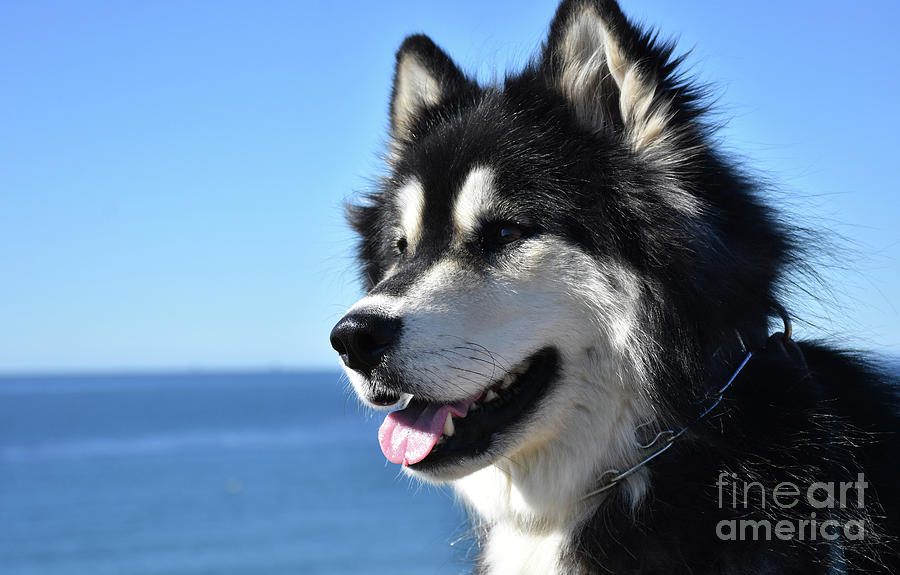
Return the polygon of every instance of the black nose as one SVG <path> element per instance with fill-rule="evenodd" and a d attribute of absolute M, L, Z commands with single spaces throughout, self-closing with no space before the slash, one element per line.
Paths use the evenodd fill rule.
<path fill-rule="evenodd" d="M 331 346 L 340 354 L 342 360 L 348 367 L 368 375 L 379 363 L 399 334 L 401 327 L 401 320 L 397 318 L 392 318 L 379 315 L 362 313 L 354 313 L 346 316 L 339 321 L 330 333 Z"/>

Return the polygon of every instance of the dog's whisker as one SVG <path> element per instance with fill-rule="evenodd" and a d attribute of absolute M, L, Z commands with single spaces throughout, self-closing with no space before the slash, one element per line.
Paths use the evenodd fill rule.
<path fill-rule="evenodd" d="M 487 381 L 492 381 L 489 375 L 480 371 L 473 369 L 461 367 L 455 364 L 455 362 L 444 353 L 449 351 L 447 350 L 440 351 L 428 351 L 425 353 L 432 355 L 436 355 L 448 361 L 448 369 L 465 372 L 474 375 Z"/>

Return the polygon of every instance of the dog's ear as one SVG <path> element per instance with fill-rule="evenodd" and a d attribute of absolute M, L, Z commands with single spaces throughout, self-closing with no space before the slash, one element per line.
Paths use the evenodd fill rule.
<path fill-rule="evenodd" d="M 668 45 L 657 45 L 654 36 L 642 31 L 628 21 L 614 0 L 566 0 L 559 7 L 552 23 L 548 40 L 543 46 L 541 66 L 551 85 L 564 96 L 580 124 L 590 131 L 614 130 L 623 133 L 634 149 L 641 150 L 654 146 L 669 135 L 676 101 L 672 97 L 673 88 L 677 81 L 670 78 L 678 61 L 670 58 L 672 48 Z"/>
<path fill-rule="evenodd" d="M 360 278 L 366 292 L 372 289 L 380 278 L 382 272 L 379 260 L 379 240 L 378 236 L 380 229 L 379 214 L 382 210 L 377 206 L 375 198 L 367 197 L 359 204 L 349 203 L 345 204 L 345 219 L 357 236 L 356 253 L 360 271 Z"/>
<path fill-rule="evenodd" d="M 476 85 L 466 77 L 446 54 L 427 36 L 418 34 L 407 37 L 397 52 L 393 88 L 390 108 L 391 134 L 395 141 L 405 141 L 415 135 L 416 122 L 427 108 L 436 106 L 452 97 L 473 89 Z"/>

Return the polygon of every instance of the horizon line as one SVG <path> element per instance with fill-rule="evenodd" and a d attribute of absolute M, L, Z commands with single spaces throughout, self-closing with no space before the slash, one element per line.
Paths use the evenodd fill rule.
<path fill-rule="evenodd" d="M 329 367 L 317 364 L 312 365 L 244 366 L 156 367 L 103 367 L 0 370 L 0 381 L 16 379 L 77 378 L 136 376 L 218 375 L 225 375 L 293 373 L 342 373 L 340 367 Z"/>

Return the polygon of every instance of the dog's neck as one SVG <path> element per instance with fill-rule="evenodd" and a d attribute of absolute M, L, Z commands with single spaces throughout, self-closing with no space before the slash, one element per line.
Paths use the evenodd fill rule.
<path fill-rule="evenodd" d="M 480 559 L 481 571 L 490 575 L 517 574 L 552 575 L 566 573 L 560 560 L 573 547 L 573 539 L 582 523 L 594 515 L 604 503 L 606 495 L 586 497 L 591 484 L 586 484 L 578 490 L 582 495 L 576 496 L 574 491 L 567 497 L 562 497 L 563 492 L 550 483 L 542 493 L 531 492 L 524 494 L 516 475 L 501 467 L 491 466 L 455 482 L 454 487 L 466 502 L 482 535 Z M 635 505 L 641 500 L 648 484 L 647 474 L 639 473 L 618 486 Z"/>
<path fill-rule="evenodd" d="M 572 530 L 570 513 L 574 507 L 573 502 L 562 500 L 562 506 L 548 513 L 548 509 L 538 508 L 527 500 L 511 473 L 506 469 L 492 465 L 456 482 L 454 487 L 466 502 L 481 533 L 479 571 L 490 574 L 560 574 L 559 558 L 568 544 Z M 544 492 L 543 499 L 550 499 L 554 494 Z"/>
<path fill-rule="evenodd" d="M 513 456 L 454 482 L 454 488 L 465 501 L 482 536 L 480 561 L 484 572 L 493 575 L 509 573 L 544 575 L 565 572 L 559 561 L 571 547 L 573 538 L 582 523 L 594 515 L 607 496 L 587 496 L 595 484 L 596 474 L 570 474 L 566 477 L 559 472 L 566 468 L 550 459 L 533 473 L 520 473 L 524 469 L 536 469 L 520 456 Z M 648 476 L 642 471 L 616 487 L 636 506 L 641 500 L 648 486 Z"/>

